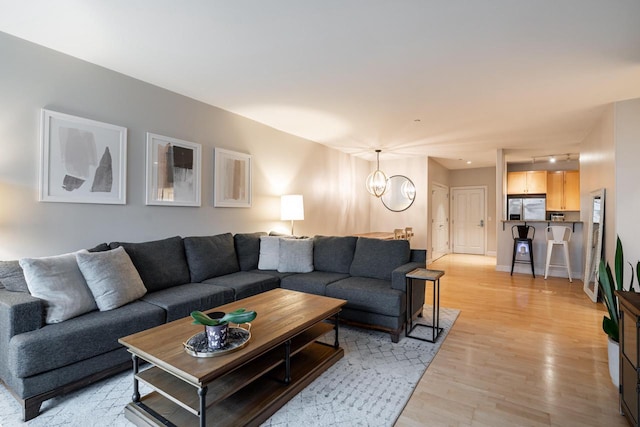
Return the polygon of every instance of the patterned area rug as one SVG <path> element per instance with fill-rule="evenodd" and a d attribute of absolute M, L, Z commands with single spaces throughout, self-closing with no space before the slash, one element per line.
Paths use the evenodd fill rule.
<path fill-rule="evenodd" d="M 391 343 L 389 334 L 346 326 L 341 327 L 340 342 L 345 351 L 345 356 L 284 406 L 262 425 L 275 427 L 296 426 L 392 426 L 402 411 L 418 382 L 431 362 L 459 314 L 459 310 L 440 308 L 440 325 L 444 330 L 435 344 L 404 337 L 396 344 Z M 0 385 L 0 427 L 26 426 L 32 427 L 75 426 L 133 426 L 124 417 L 123 408 L 131 399 L 132 381 L 130 372 L 125 372 L 70 394 L 52 399 L 43 403 L 40 416 L 26 423 L 21 421 L 20 407 L 3 385 Z M 425 319 L 419 319 L 420 323 L 430 323 L 431 307 L 425 306 Z M 430 328 L 417 328 L 413 334 L 431 334 Z M 141 394 L 148 393 L 149 389 L 141 385 Z"/>

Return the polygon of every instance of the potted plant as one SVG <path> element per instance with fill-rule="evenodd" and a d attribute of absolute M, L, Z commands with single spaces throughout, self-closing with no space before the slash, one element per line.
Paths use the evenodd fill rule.
<path fill-rule="evenodd" d="M 620 291 L 624 290 L 624 257 L 622 245 L 618 236 L 614 258 L 615 266 L 615 281 L 609 264 L 601 260 L 599 266 L 599 275 L 598 282 L 603 296 L 603 300 L 608 311 L 609 317 L 604 315 L 602 325 L 603 331 L 608 335 L 608 353 L 609 371 L 613 384 L 619 388 L 619 317 L 618 300 L 615 294 L 616 290 Z M 633 266 L 630 262 L 631 272 L 631 279 L 629 285 L 629 290 L 633 292 L 634 272 Z M 640 261 L 636 265 L 636 274 L 640 285 Z"/>
<path fill-rule="evenodd" d="M 208 347 L 214 350 L 223 348 L 227 345 L 228 329 L 228 324 L 231 323 L 241 324 L 250 322 L 256 318 L 257 314 L 255 311 L 247 311 L 243 308 L 228 313 L 220 312 L 214 312 L 208 315 L 200 311 L 192 311 L 190 316 L 194 319 L 192 324 L 200 325 L 204 324 L 208 342 Z"/>

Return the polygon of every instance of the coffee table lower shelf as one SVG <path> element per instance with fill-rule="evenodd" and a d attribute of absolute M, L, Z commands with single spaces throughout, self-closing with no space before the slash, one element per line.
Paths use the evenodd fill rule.
<path fill-rule="evenodd" d="M 344 350 L 340 347 L 336 348 L 330 345 L 315 342 L 303 349 L 292 357 L 291 370 L 291 382 L 287 385 L 281 380 L 284 376 L 284 366 L 280 366 L 251 382 L 234 394 L 209 406 L 207 410 L 206 418 L 208 426 L 217 426 L 258 425 L 265 421 L 294 396 L 331 366 L 344 356 Z M 158 392 L 154 391 L 142 397 L 139 402 L 131 402 L 125 408 L 125 418 L 139 426 L 167 426 L 161 420 L 162 418 L 176 426 L 189 425 L 198 425 L 198 416 L 180 406 Z"/>

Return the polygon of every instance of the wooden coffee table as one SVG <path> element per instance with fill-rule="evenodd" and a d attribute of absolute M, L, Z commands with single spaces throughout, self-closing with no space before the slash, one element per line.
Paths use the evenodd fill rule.
<path fill-rule="evenodd" d="M 185 352 L 183 344 L 188 338 L 203 330 L 203 326 L 193 325 L 191 316 L 125 337 L 118 340 L 132 353 L 134 377 L 133 401 L 125 407 L 125 417 L 134 424 L 142 426 L 245 425 L 258 425 L 267 419 L 296 394 L 342 357 L 345 351 L 338 346 L 338 314 L 347 301 L 281 289 L 276 289 L 210 310 L 227 312 L 240 308 L 255 310 L 258 314 L 251 327 L 251 338 L 243 349 L 216 357 L 206 358 L 195 357 Z M 333 346 L 315 340 L 333 330 L 336 332 Z M 139 395 L 139 381 L 149 385 L 154 391 L 143 396 Z M 139 370 L 140 358 L 153 366 L 143 371 Z M 334 316 L 335 322 L 323 322 Z"/>

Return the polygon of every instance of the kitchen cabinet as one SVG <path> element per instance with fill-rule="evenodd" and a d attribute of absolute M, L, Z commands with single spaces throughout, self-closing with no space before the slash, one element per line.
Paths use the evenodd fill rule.
<path fill-rule="evenodd" d="M 547 171 L 520 171 L 516 172 L 507 172 L 507 194 L 545 194 L 547 191 Z"/>
<path fill-rule="evenodd" d="M 548 211 L 580 211 L 580 184 L 579 171 L 554 171 L 547 174 L 547 195 L 546 199 Z"/>

